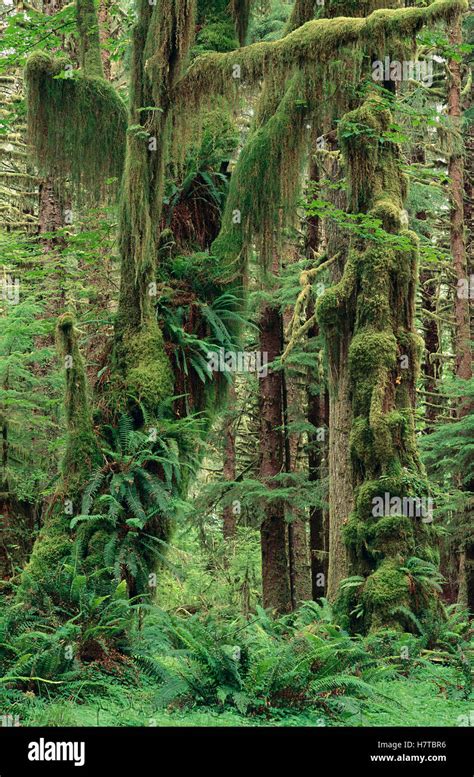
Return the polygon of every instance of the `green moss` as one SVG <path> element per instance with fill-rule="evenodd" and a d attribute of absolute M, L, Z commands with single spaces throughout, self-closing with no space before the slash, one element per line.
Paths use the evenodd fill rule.
<path fill-rule="evenodd" d="M 409 605 L 410 600 L 409 591 L 409 581 L 407 575 L 399 570 L 400 562 L 395 560 L 384 560 L 376 570 L 367 579 L 363 587 L 362 600 L 365 606 L 372 612 L 376 611 L 379 617 L 385 619 L 386 624 L 390 622 L 390 610 L 398 606 Z"/>
<path fill-rule="evenodd" d="M 139 401 L 152 412 L 163 401 L 173 395 L 173 377 L 169 361 L 164 349 L 163 337 L 156 321 L 152 318 L 141 331 L 125 336 L 123 342 L 123 350 L 126 362 L 125 371 L 125 383 L 127 391 L 133 399 Z"/>
<path fill-rule="evenodd" d="M 124 103 L 111 85 L 101 77 L 67 69 L 70 63 L 66 59 L 52 57 L 42 52 L 35 52 L 27 61 L 25 76 L 27 90 L 28 132 L 40 173 L 46 175 L 54 172 L 56 178 L 70 178 L 78 196 L 96 198 L 105 195 L 107 179 L 115 178 L 117 186 L 120 182 L 124 160 L 126 129 L 126 109 Z"/>
<path fill-rule="evenodd" d="M 366 545 L 368 533 L 368 527 L 366 522 L 360 519 L 356 513 L 352 513 L 343 528 L 343 538 L 348 547 L 358 550 Z"/>
<path fill-rule="evenodd" d="M 379 519 L 370 529 L 368 535 L 370 543 L 374 550 L 381 552 L 386 556 L 394 556 L 401 554 L 408 556 L 414 553 L 415 548 L 415 544 L 411 519 L 404 516 L 387 516 Z"/>
<path fill-rule="evenodd" d="M 355 252 L 351 252 L 346 263 L 343 276 L 340 282 L 326 289 L 322 295 L 318 298 L 316 306 L 316 314 L 318 322 L 323 329 L 329 334 L 333 328 L 337 328 L 343 319 L 347 317 L 355 291 L 357 277 Z"/>
<path fill-rule="evenodd" d="M 393 333 L 386 331 L 379 332 L 365 329 L 356 334 L 352 340 L 349 350 L 349 364 L 351 379 L 354 387 L 353 404 L 355 414 L 360 415 L 367 413 L 372 414 L 372 420 L 377 410 L 376 406 L 383 402 L 383 394 L 387 373 L 397 365 L 397 342 Z"/>
<path fill-rule="evenodd" d="M 100 460 L 100 450 L 93 426 L 89 403 L 87 377 L 83 360 L 78 347 L 73 315 L 67 312 L 59 317 L 57 327 L 57 349 L 64 362 L 66 379 L 66 387 L 64 400 L 67 430 L 66 448 L 62 464 L 63 481 L 61 487 L 62 492 L 78 506 L 77 501 L 81 489 Z"/>
<path fill-rule="evenodd" d="M 300 182 L 299 172 L 303 162 L 307 132 L 305 128 L 306 104 L 299 99 L 302 87 L 302 78 L 297 74 L 288 85 L 282 99 L 274 102 L 273 95 L 265 94 L 265 109 L 259 108 L 259 122 L 243 149 L 232 178 L 224 212 L 221 233 L 210 250 L 219 257 L 224 270 L 228 268 L 242 273 L 247 255 L 253 243 L 256 242 L 262 265 L 268 267 L 279 244 L 283 228 L 294 212 L 295 200 Z M 252 187 L 248 186 L 249 179 L 253 181 Z"/>
<path fill-rule="evenodd" d="M 86 75 L 104 78 L 104 74 L 101 56 L 99 34 L 99 29 L 96 5 L 94 0 L 76 0 L 76 21 L 79 34 L 79 45 L 80 65 Z"/>
<path fill-rule="evenodd" d="M 304 69 L 307 83 L 306 97 L 310 100 L 321 74 L 320 66 L 338 58 L 339 52 L 345 47 L 352 47 L 355 54 L 359 51 L 389 51 L 394 59 L 404 60 L 409 50 L 413 50 L 416 34 L 423 26 L 437 21 L 448 20 L 456 13 L 467 9 L 467 0 L 438 0 L 425 8 L 401 8 L 376 10 L 366 18 L 351 18 L 347 17 L 309 21 L 278 41 L 256 43 L 234 52 L 221 54 L 213 53 L 198 58 L 188 70 L 178 85 L 178 97 L 186 102 L 189 111 L 189 97 L 198 102 L 208 100 L 210 95 L 234 93 L 236 84 L 231 75 L 236 64 L 241 66 L 243 81 L 254 84 L 269 76 L 276 77 L 280 84 L 297 67 Z"/>

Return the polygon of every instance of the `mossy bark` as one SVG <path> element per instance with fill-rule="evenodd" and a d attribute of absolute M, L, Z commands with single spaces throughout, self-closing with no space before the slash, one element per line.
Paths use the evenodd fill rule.
<path fill-rule="evenodd" d="M 98 17 L 95 0 L 77 0 L 76 5 L 76 20 L 79 36 L 79 54 L 80 66 L 87 75 L 104 78 L 104 73 L 101 54 Z"/>
<path fill-rule="evenodd" d="M 133 50 L 130 116 L 121 207 L 119 242 L 121 261 L 121 278 L 119 302 L 115 331 L 114 366 L 115 398 L 119 406 L 132 408 L 142 404 L 152 419 L 160 402 L 173 395 L 173 378 L 162 335 L 157 322 L 150 289 L 156 277 L 159 233 L 162 207 L 164 171 L 168 157 L 173 88 L 183 68 L 194 31 L 195 3 L 191 0 L 162 0 L 154 6 L 142 0 L 139 5 L 139 17 L 133 33 Z"/>
<path fill-rule="evenodd" d="M 348 354 L 350 394 L 353 418 L 350 429 L 350 450 L 356 504 L 345 522 L 344 539 L 348 548 L 353 572 L 365 576 L 365 582 L 345 603 L 352 609 L 358 602 L 363 608 L 363 623 L 367 629 L 400 623 L 397 607 L 410 607 L 423 618 L 431 603 L 428 593 L 416 591 L 408 574 L 401 569 L 409 556 L 426 554 L 430 543 L 429 530 L 421 515 L 413 517 L 391 512 L 380 515 L 374 509 L 375 500 L 383 496 L 414 499 L 429 496 L 429 487 L 417 455 L 414 425 L 415 383 L 417 379 L 422 344 L 414 329 L 415 292 L 417 280 L 417 238 L 402 226 L 406 181 L 400 170 L 400 154 L 397 146 L 385 137 L 392 119 L 389 109 L 375 96 L 370 96 L 361 107 L 346 115 L 340 123 L 339 136 L 344 155 L 351 211 L 367 213 L 380 221 L 388 236 L 381 242 L 353 239 L 341 281 L 321 295 L 317 305 L 318 320 L 325 334 L 330 365 L 337 368 L 341 342 L 340 331 L 345 324 L 351 328 Z"/>
<path fill-rule="evenodd" d="M 72 517 L 80 511 L 83 488 L 101 460 L 100 450 L 93 426 L 89 402 L 87 379 L 84 363 L 78 345 L 73 316 L 68 312 L 59 317 L 57 328 L 57 347 L 64 364 L 66 377 L 65 406 L 67 437 L 61 472 L 56 491 L 45 517 L 44 522 L 34 546 L 31 557 L 22 575 L 18 596 L 30 606 L 42 608 L 47 602 L 56 600 L 55 577 L 61 573 L 63 564 L 70 559 L 73 547 L 72 537 L 69 526 Z"/>
<path fill-rule="evenodd" d="M 448 165 L 448 175 L 450 182 L 451 209 L 450 216 L 450 243 L 454 271 L 457 283 L 457 292 L 454 298 L 454 345 L 456 364 L 456 376 L 462 380 L 468 381 L 473 377 L 472 360 L 472 349 L 470 323 L 470 308 L 468 296 L 459 292 L 460 288 L 468 276 L 468 269 L 464 223 L 464 162 L 462 150 L 461 131 L 461 64 L 457 58 L 453 58 L 449 63 L 448 113 L 453 125 L 452 149 Z M 474 612 L 474 542 L 469 538 L 460 549 L 459 560 L 459 603 Z M 460 14 L 453 19 L 449 32 L 450 43 L 455 47 L 462 45 L 462 18 Z M 472 403 L 467 398 L 461 398 L 456 413 L 460 419 L 473 412 Z M 468 491 L 474 492 L 474 481 L 467 486 Z"/>
<path fill-rule="evenodd" d="M 265 514 L 261 526 L 263 606 L 278 614 L 289 612 L 292 608 L 287 547 L 287 528 L 283 500 L 272 499 L 265 508 Z M 283 404 L 281 373 L 270 367 L 267 374 L 259 379 L 260 441 L 260 479 L 271 490 L 276 487 L 275 479 L 284 469 Z M 280 311 L 268 304 L 263 310 L 259 321 L 260 335 L 260 349 L 270 363 L 282 353 L 282 323 Z"/>

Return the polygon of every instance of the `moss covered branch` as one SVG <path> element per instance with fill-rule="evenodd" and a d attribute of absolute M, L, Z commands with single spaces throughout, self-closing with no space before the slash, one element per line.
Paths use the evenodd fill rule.
<path fill-rule="evenodd" d="M 406 41 L 413 38 L 422 27 L 440 21 L 449 21 L 455 14 L 468 10 L 467 0 L 436 0 L 427 7 L 384 9 L 377 10 L 365 18 L 353 18 L 345 17 L 309 21 L 281 39 L 273 42 L 258 42 L 234 52 L 224 53 L 213 53 L 201 56 L 193 63 L 177 84 L 177 98 L 184 101 L 192 97 L 197 101 L 205 99 L 211 94 L 230 94 L 234 92 L 240 78 L 247 83 L 256 83 L 269 75 L 283 79 L 297 67 L 309 77 L 315 66 L 329 63 L 342 48 L 350 46 L 370 52 L 384 52 L 390 44 L 393 56 L 406 52 Z M 236 66 L 240 66 L 240 76 L 236 79 Z"/>

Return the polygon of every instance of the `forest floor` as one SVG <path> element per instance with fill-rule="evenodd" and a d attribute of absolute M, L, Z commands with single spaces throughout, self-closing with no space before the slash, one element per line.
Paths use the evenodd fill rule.
<path fill-rule="evenodd" d="M 118 685 L 114 698 L 97 697 L 82 703 L 74 699 L 38 698 L 31 693 L 9 709 L 12 715 L 18 714 L 21 726 L 96 726 L 221 727 L 296 726 L 315 727 L 334 726 L 369 727 L 373 726 L 440 727 L 466 726 L 473 717 L 474 699 L 468 700 L 453 697 L 453 670 L 439 667 L 426 678 L 422 669 L 414 676 L 377 682 L 376 687 L 385 699 L 377 703 L 373 700 L 349 704 L 342 717 L 332 718 L 319 709 L 301 711 L 273 710 L 266 716 L 244 716 L 235 711 L 203 707 L 184 710 L 155 710 L 153 700 L 156 691 L 153 687 L 133 688 Z"/>

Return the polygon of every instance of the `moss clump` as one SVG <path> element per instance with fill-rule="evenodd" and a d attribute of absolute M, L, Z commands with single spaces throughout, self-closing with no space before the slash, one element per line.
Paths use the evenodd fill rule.
<path fill-rule="evenodd" d="M 371 545 L 374 549 L 390 555 L 399 553 L 406 557 L 411 553 L 414 552 L 415 546 L 412 523 L 408 517 L 404 516 L 385 516 L 377 521 L 370 529 L 368 535 Z"/>
<path fill-rule="evenodd" d="M 17 599 L 28 607 L 44 611 L 50 610 L 51 602 L 60 603 L 60 597 L 57 587 L 56 576 L 66 562 L 70 559 L 73 547 L 73 543 L 68 531 L 69 520 L 60 513 L 60 506 L 54 508 L 55 514 L 48 517 L 35 543 L 31 557 L 21 576 L 20 585 L 17 592 Z"/>
<path fill-rule="evenodd" d="M 173 377 L 169 361 L 165 351 L 163 337 L 156 320 L 150 319 L 141 330 L 135 333 L 126 334 L 123 340 L 123 352 L 125 361 L 124 383 L 129 396 L 145 406 L 153 417 L 159 404 L 173 395 Z"/>
<path fill-rule="evenodd" d="M 388 331 L 374 331 L 365 329 L 356 334 L 351 343 L 349 351 L 349 361 L 350 373 L 354 388 L 354 410 L 357 415 L 370 411 L 372 399 L 375 391 L 379 388 L 383 391 L 383 374 L 396 366 L 397 352 L 397 343 L 395 335 Z"/>
<path fill-rule="evenodd" d="M 392 612 L 395 608 L 404 606 L 409 607 L 411 603 L 409 580 L 408 576 L 400 570 L 400 560 L 391 559 L 383 561 L 380 565 L 367 579 L 362 590 L 361 601 L 366 611 L 366 618 L 370 624 L 372 630 L 389 625 L 394 625 Z"/>
<path fill-rule="evenodd" d="M 70 178 L 78 196 L 96 199 L 104 195 L 107 179 L 115 178 L 118 186 L 121 178 L 124 160 L 127 118 L 125 105 L 113 87 L 101 77 L 67 69 L 70 65 L 67 59 L 52 57 L 42 52 L 35 52 L 27 61 L 25 76 L 27 90 L 28 132 L 40 173 L 46 175 L 53 172 L 58 179 Z"/>
<path fill-rule="evenodd" d="M 366 546 L 367 541 L 368 529 L 367 523 L 361 520 L 356 513 L 352 513 L 343 528 L 343 534 L 344 540 L 347 545 L 355 550 L 359 550 Z"/>
<path fill-rule="evenodd" d="M 355 293 L 357 277 L 357 269 L 355 252 L 351 252 L 348 257 L 344 270 L 343 276 L 340 282 L 329 288 L 319 297 L 316 306 L 316 313 L 317 319 L 320 325 L 328 334 L 332 331 L 338 328 L 341 322 L 348 317 L 349 309 L 353 306 L 355 299 Z"/>

